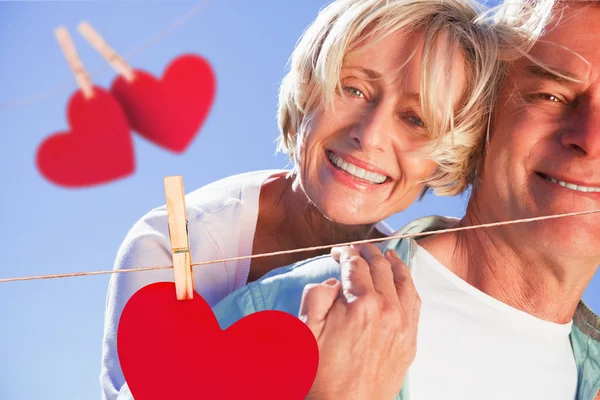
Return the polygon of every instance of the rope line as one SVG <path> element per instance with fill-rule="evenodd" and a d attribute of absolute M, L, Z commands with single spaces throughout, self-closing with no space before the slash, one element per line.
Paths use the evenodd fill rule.
<path fill-rule="evenodd" d="M 205 0 L 194 7 L 181 17 L 169 26 L 155 35 L 147 41 L 131 51 L 124 54 L 124 58 L 131 58 L 137 55 L 156 43 L 172 32 L 172 31 L 188 22 L 191 18 L 205 7 L 211 0 Z M 9 109 L 29 105 L 54 95 L 78 87 L 74 81 L 71 83 L 62 84 L 42 92 L 4 103 L 0 103 L 0 112 Z M 108 65 L 94 70 L 89 75 L 91 78 L 100 76 L 113 69 Z"/>
<path fill-rule="evenodd" d="M 423 232 L 410 234 L 389 236 L 384 238 L 368 239 L 342 243 L 281 251 L 244 256 L 205 261 L 192 263 L 192 267 L 210 264 L 249 259 L 259 258 L 287 254 L 306 252 L 344 246 L 386 241 L 396 239 L 410 238 L 428 235 L 446 233 L 516 224 L 567 217 L 600 213 L 600 209 L 588 211 L 577 212 L 521 219 L 454 228 Z M 146 267 L 118 270 L 111 269 L 102 271 L 80 272 L 20 277 L 0 279 L 0 283 L 9 282 L 35 280 L 86 276 L 136 272 L 167 269 L 174 267 L 170 266 L 162 266 Z"/>

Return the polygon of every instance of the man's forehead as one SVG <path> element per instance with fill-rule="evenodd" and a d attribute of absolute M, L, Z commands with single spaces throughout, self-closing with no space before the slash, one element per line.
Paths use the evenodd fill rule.
<path fill-rule="evenodd" d="M 574 39 L 574 37 L 564 37 L 564 31 L 585 36 L 592 36 L 596 33 L 600 32 L 600 27 L 597 23 L 597 16 L 600 15 L 600 0 L 570 0 L 568 1 L 559 1 L 555 6 L 551 14 L 551 17 L 543 31 L 542 39 L 547 38 L 551 38 L 555 39 L 562 36 L 566 41 Z"/>
<path fill-rule="evenodd" d="M 537 63 L 527 58 L 523 58 L 519 65 L 520 72 L 524 73 L 529 77 L 534 77 L 543 78 L 560 81 L 561 76 L 567 80 L 585 81 L 595 74 L 594 72 L 600 71 L 600 57 L 590 57 L 578 46 L 566 46 L 555 42 L 549 41 L 547 42 L 538 42 L 529 54 Z"/>
<path fill-rule="evenodd" d="M 600 70 L 600 53 L 599 49 L 600 29 L 600 0 L 592 1 L 567 1 L 565 6 L 559 6 L 543 34 L 528 54 L 544 65 L 577 79 L 584 80 L 593 75 L 597 75 Z M 531 63 L 523 59 L 520 66 L 527 72 Z"/>

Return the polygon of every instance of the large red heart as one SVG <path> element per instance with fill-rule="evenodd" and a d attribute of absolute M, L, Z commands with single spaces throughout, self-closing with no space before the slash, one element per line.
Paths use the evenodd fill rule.
<path fill-rule="evenodd" d="M 216 88 L 215 75 L 211 66 L 205 59 L 196 55 L 185 55 L 177 58 L 167 67 L 160 81 L 148 73 L 141 70 L 134 70 L 134 79 L 130 84 L 122 75 L 116 78 L 111 87 L 111 91 L 121 104 L 128 118 L 131 127 L 142 136 L 162 147 L 180 153 L 184 151 L 195 137 L 207 116 L 214 99 Z"/>
<path fill-rule="evenodd" d="M 278 311 L 262 311 L 243 318 L 225 330 L 221 330 L 212 310 L 196 292 L 192 300 L 177 301 L 174 283 L 161 282 L 146 286 L 135 293 L 125 306 L 119 324 L 117 336 L 118 355 L 125 378 L 135 400 L 194 399 L 231 399 L 292 400 L 305 398 L 315 378 L 318 364 L 318 345 L 312 333 L 306 325 L 292 315 Z"/>
<path fill-rule="evenodd" d="M 107 183 L 128 176 L 134 172 L 135 163 L 132 139 L 126 117 L 117 101 L 106 91 L 99 87 L 94 87 L 94 96 L 86 100 L 81 90 L 77 92 L 68 100 L 67 117 L 71 131 L 59 132 L 45 139 L 38 148 L 36 156 L 36 164 L 41 174 L 47 179 L 55 184 L 67 187 L 83 187 Z"/>

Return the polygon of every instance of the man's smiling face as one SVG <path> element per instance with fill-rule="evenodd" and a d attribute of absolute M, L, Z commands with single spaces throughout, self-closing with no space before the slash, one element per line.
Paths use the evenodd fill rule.
<path fill-rule="evenodd" d="M 558 12 L 541 39 L 530 52 L 531 56 L 555 72 L 550 72 L 525 57 L 512 65 L 503 86 L 494 116 L 489 145 L 478 187 L 474 193 L 476 204 L 495 220 L 505 220 L 589 210 L 600 209 L 600 3 L 594 2 L 580 4 L 569 2 L 564 12 Z M 600 257 L 600 215 L 594 214 L 586 216 L 563 218 L 519 226 L 519 235 L 534 237 L 535 245 L 584 257 Z"/>

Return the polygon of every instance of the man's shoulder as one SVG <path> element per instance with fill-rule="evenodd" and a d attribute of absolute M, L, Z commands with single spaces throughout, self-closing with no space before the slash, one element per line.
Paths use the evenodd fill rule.
<path fill-rule="evenodd" d="M 304 288 L 307 284 L 320 283 L 330 278 L 340 279 L 340 265 L 328 255 L 325 255 L 299 262 L 289 266 L 279 268 L 271 271 L 259 280 L 251 283 L 239 289 L 217 304 L 213 310 L 223 330 L 245 316 L 259 311 L 272 310 L 284 311 L 297 317 Z"/>
<path fill-rule="evenodd" d="M 239 289 L 217 304 L 213 309 L 222 328 L 224 329 L 243 317 L 252 313 L 267 310 L 279 310 L 297 316 L 299 309 L 304 288 L 307 284 L 316 283 L 321 283 L 330 278 L 341 279 L 339 264 L 329 255 L 325 255 L 273 270 L 257 281 L 249 284 Z M 417 219 L 395 233 L 395 235 L 403 235 L 438 229 L 456 224 L 457 219 L 435 216 Z M 395 248 L 401 258 L 408 264 L 409 254 L 408 250 L 410 241 L 402 239 L 393 239 L 378 246 L 382 250 Z"/>
<path fill-rule="evenodd" d="M 320 283 L 332 277 L 340 280 L 340 265 L 328 254 L 298 262 L 289 266 L 284 267 L 273 270 L 268 273 L 259 280 L 250 284 L 254 289 L 261 292 L 263 295 L 267 295 L 274 289 L 290 294 L 298 288 L 301 290 L 309 283 Z"/>
<path fill-rule="evenodd" d="M 385 241 L 380 247 L 382 251 L 390 249 L 395 249 L 399 254 L 402 247 L 409 243 L 406 239 L 414 235 L 426 233 L 444 229 L 454 228 L 461 221 L 457 218 L 444 216 L 432 215 L 418 218 L 408 223 L 390 236 L 408 236 L 405 238 L 395 238 Z"/>
<path fill-rule="evenodd" d="M 310 283 L 320 283 L 330 278 L 340 279 L 340 265 L 329 255 L 323 255 L 271 271 L 259 280 L 249 285 L 248 289 L 267 299 L 266 305 L 276 307 L 280 304 L 288 304 L 280 302 L 281 298 L 290 297 L 302 292 L 304 286 Z M 393 235 L 407 235 L 451 227 L 459 221 L 455 218 L 432 216 L 413 221 L 398 231 Z M 385 242 L 378 247 L 383 251 L 392 248 L 399 248 L 410 241 L 401 239 L 394 239 Z"/>
<path fill-rule="evenodd" d="M 600 317 L 589 308 L 582 299 L 578 305 L 573 318 L 573 326 L 570 337 L 573 352 L 578 371 L 578 378 L 579 382 L 577 399 L 593 399 L 600 398 L 600 364 L 598 361 L 600 358 Z"/>

